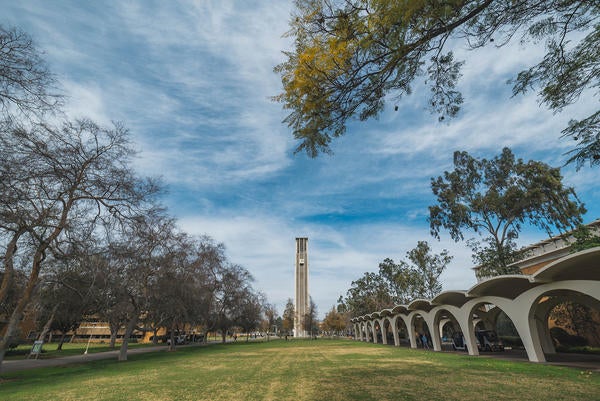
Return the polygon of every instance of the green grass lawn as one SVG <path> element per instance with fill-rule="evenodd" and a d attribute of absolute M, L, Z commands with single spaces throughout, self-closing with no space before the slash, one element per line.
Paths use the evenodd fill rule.
<path fill-rule="evenodd" d="M 100 400 L 377 400 L 596 400 L 600 400 L 600 375 L 575 369 L 529 363 L 392 347 L 344 340 L 290 341 L 272 341 L 183 348 L 171 353 L 165 352 L 131 356 L 129 361 L 120 363 L 110 360 L 56 368 L 39 369 L 2 375 L 0 381 L 0 400 Z"/>
<path fill-rule="evenodd" d="M 61 351 L 57 351 L 58 343 L 45 343 L 43 346 L 43 351 L 38 357 L 38 359 L 48 359 L 76 355 L 80 355 L 84 353 L 88 344 L 84 342 L 85 343 L 64 343 Z M 18 360 L 27 358 L 32 347 L 32 345 L 19 345 L 16 349 L 8 353 L 5 357 L 6 360 Z M 118 342 L 115 349 L 111 349 L 108 343 L 90 343 L 88 350 L 88 353 L 96 353 L 117 350 L 121 347 L 121 342 Z M 154 344 L 142 343 L 129 343 L 128 346 L 129 349 L 144 347 L 154 346 Z M 162 345 L 166 346 L 166 344 L 158 344 Z"/>

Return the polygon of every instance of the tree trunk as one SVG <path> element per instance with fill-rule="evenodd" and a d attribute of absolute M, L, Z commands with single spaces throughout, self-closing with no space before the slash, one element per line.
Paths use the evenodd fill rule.
<path fill-rule="evenodd" d="M 48 320 L 44 326 L 40 334 L 37 339 L 39 341 L 44 341 L 45 338 L 50 329 L 52 323 L 54 319 L 55 314 L 58 308 L 58 304 L 56 304 L 53 308 L 50 316 Z"/>
<path fill-rule="evenodd" d="M 170 331 L 170 338 L 169 351 L 174 351 L 175 349 L 175 338 L 174 331 L 175 333 L 174 326 L 175 325 L 172 325 Z"/>
<path fill-rule="evenodd" d="M 6 300 L 10 286 L 12 281 L 12 277 L 14 269 L 13 263 L 14 261 L 14 254 L 17 249 L 17 244 L 18 240 L 25 230 L 19 230 L 13 234 L 11 241 L 7 245 L 4 257 L 4 274 L 2 282 L 0 286 L 0 303 L 2 303 Z"/>
<path fill-rule="evenodd" d="M 61 331 L 61 338 L 57 347 L 57 351 L 62 351 L 63 344 L 66 336 L 66 332 L 65 331 Z"/>
<path fill-rule="evenodd" d="M 37 283 L 42 261 L 46 258 L 44 252 L 47 248 L 47 245 L 41 245 L 36 251 L 34 255 L 30 276 L 24 291 L 12 313 L 6 328 L 4 336 L 0 340 L 0 372 L 6 349 L 10 341 L 17 332 L 18 326 L 22 319 L 24 311 L 30 300 Z"/>
<path fill-rule="evenodd" d="M 129 339 L 136 325 L 138 318 L 137 314 L 135 314 L 128 323 L 125 331 L 123 339 L 118 358 L 119 361 L 127 361 L 127 352 Z"/>
<path fill-rule="evenodd" d="M 30 300 L 37 283 L 42 263 L 46 257 L 45 253 L 51 242 L 55 240 L 62 231 L 66 224 L 68 213 L 73 203 L 73 199 L 70 198 L 63 209 L 61 214 L 61 218 L 59 223 L 45 241 L 42 241 L 38 246 L 33 256 L 32 269 L 26 286 L 6 326 L 4 337 L 0 338 L 0 371 L 8 343 L 12 337 L 17 333 L 18 326 L 22 319 L 24 311 Z"/>
<path fill-rule="evenodd" d="M 158 344 L 158 340 L 157 335 L 158 329 L 157 327 L 153 329 L 153 341 L 152 341 L 154 345 L 157 345 Z"/>
<path fill-rule="evenodd" d="M 224 330 L 222 332 L 222 343 L 226 343 L 226 338 L 227 332 L 228 331 Z"/>
<path fill-rule="evenodd" d="M 110 342 L 109 344 L 110 348 L 114 349 L 115 347 L 118 331 L 120 327 L 114 325 L 109 323 L 110 333 Z"/>

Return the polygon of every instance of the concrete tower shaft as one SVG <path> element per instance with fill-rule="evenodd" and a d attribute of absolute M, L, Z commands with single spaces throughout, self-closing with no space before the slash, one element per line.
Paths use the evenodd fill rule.
<path fill-rule="evenodd" d="M 295 308 L 294 331 L 294 336 L 299 337 L 307 337 L 308 333 L 304 325 L 304 316 L 308 313 L 310 300 L 309 295 L 309 287 L 308 250 L 308 238 L 302 237 L 296 239 L 295 277 Z"/>

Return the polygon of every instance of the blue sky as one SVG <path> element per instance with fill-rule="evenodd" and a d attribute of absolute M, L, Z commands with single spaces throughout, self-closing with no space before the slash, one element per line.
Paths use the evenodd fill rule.
<path fill-rule="evenodd" d="M 400 259 L 421 240 L 428 240 L 437 253 L 446 247 L 455 258 L 442 277 L 445 290 L 470 288 L 475 282 L 469 249 L 444 235 L 439 242 L 428 234 L 427 207 L 435 201 L 430 189 L 430 178 L 450 169 L 454 150 L 466 150 L 478 157 L 492 157 L 509 145 L 519 158 L 541 160 L 557 167 L 563 164 L 571 142 L 558 138 L 569 119 L 585 117 L 597 109 L 598 99 L 586 94 L 577 104 L 556 115 L 539 106 L 535 94 L 513 98 L 507 80 L 542 56 L 542 46 L 516 43 L 500 49 L 492 47 L 469 52 L 458 45 L 455 58 L 466 60 L 460 85 L 466 100 L 459 118 L 441 125 L 426 109 L 426 88 L 415 84 L 413 96 L 398 100 L 392 98 L 378 120 L 351 123 L 345 136 L 333 142 L 334 155 L 310 159 L 303 154 L 293 155 L 296 144 L 289 129 L 280 121 L 286 116 L 280 105 L 268 99 L 280 92 L 280 80 L 271 69 L 284 59 L 281 50 L 290 49 L 290 41 L 282 36 L 286 32 L 293 1 L 246 0 L 232 1 L 23 1 L 1 0 L 0 24 L 18 26 L 32 35 L 68 95 L 67 113 L 70 118 L 89 117 L 103 124 L 122 120 L 131 131 L 139 154 L 135 165 L 142 175 L 161 176 L 169 191 L 165 203 L 187 233 L 209 235 L 226 245 L 229 259 L 246 267 L 256 278 L 255 286 L 282 310 L 287 298 L 293 297 L 295 236 L 309 236 L 310 290 L 322 316 L 364 271 L 374 271 L 384 258 Z M 598 169 L 564 167 L 565 182 L 574 187 L 587 208 L 586 223 L 600 218 Z M 528 229 L 519 240 L 524 245 L 546 238 L 545 233 Z"/>

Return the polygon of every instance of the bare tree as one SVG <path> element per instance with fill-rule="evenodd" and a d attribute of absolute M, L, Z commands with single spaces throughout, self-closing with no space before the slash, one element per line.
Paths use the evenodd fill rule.
<path fill-rule="evenodd" d="M 43 124 L 27 129 L 13 126 L 9 134 L 0 136 L 0 153 L 2 157 L 0 169 L 0 237 L 3 241 L 4 262 L 5 272 L 0 289 L 0 302 L 6 298 L 6 288 L 10 288 L 14 260 L 25 256 L 27 260 L 29 277 L 24 289 L 18 295 L 18 301 L 10 316 L 5 335 L 0 341 L 0 364 L 3 358 L 7 340 L 13 335 L 32 296 L 49 249 L 67 235 L 69 227 L 92 224 L 104 218 L 134 215 L 157 190 L 153 182 L 143 182 L 135 176 L 130 165 L 130 158 L 133 153 L 128 141 L 128 131 L 119 123 L 110 128 L 103 128 L 88 120 L 80 120 L 73 122 L 65 122 L 60 129 Z"/>
<path fill-rule="evenodd" d="M 317 308 L 311 297 L 310 298 L 309 309 L 303 317 L 304 327 L 306 331 L 310 333 L 311 338 L 316 336 L 318 332 Z"/>
<path fill-rule="evenodd" d="M 226 340 L 226 335 L 228 330 L 235 325 L 239 318 L 243 306 L 247 298 L 252 292 L 250 283 L 254 280 L 252 276 L 246 269 L 239 265 L 233 264 L 224 264 L 217 273 L 217 280 L 218 284 L 217 291 L 215 291 L 214 310 L 215 327 L 221 331 L 222 339 L 223 344 Z"/>
<path fill-rule="evenodd" d="M 38 117 L 49 111 L 57 111 L 62 103 L 62 96 L 59 92 L 55 78 L 49 71 L 39 51 L 28 34 L 14 27 L 5 27 L 0 24 L 0 119 L 12 119 L 15 114 Z"/>

